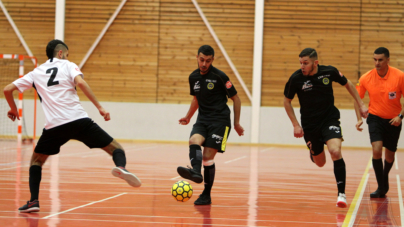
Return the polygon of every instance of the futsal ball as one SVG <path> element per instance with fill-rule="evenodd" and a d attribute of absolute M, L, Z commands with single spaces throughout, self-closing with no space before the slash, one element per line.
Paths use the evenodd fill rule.
<path fill-rule="evenodd" d="M 185 202 L 189 200 L 192 196 L 193 192 L 192 186 L 187 182 L 182 180 L 177 182 L 172 186 L 171 193 L 175 200 L 179 202 Z"/>

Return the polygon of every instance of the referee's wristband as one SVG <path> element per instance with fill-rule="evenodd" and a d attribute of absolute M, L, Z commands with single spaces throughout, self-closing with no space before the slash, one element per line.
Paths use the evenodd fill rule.
<path fill-rule="evenodd" d="M 401 118 L 399 119 L 403 119 L 404 117 L 402 114 L 400 114 L 397 116 Z"/>

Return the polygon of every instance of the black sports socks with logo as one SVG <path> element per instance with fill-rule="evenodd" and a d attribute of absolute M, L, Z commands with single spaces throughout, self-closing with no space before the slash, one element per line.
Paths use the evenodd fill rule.
<path fill-rule="evenodd" d="M 194 144 L 189 146 L 190 151 L 189 154 L 190 161 L 193 168 L 195 170 L 200 173 L 201 173 L 202 159 L 202 151 L 201 146 Z"/>
<path fill-rule="evenodd" d="M 119 166 L 125 168 L 126 164 L 126 157 L 124 151 L 120 149 L 116 149 L 115 151 L 114 149 L 112 156 L 113 156 L 113 160 L 116 166 L 119 167 Z"/>
<path fill-rule="evenodd" d="M 340 193 L 345 193 L 346 175 L 346 167 L 343 158 L 342 157 L 341 159 L 334 161 L 334 172 L 337 184 L 339 194 Z"/>
<path fill-rule="evenodd" d="M 38 200 L 39 195 L 39 191 L 42 173 L 42 167 L 37 165 L 32 165 L 29 170 L 29 184 L 31 195 L 30 203 L 31 202 L 35 200 Z"/>
<path fill-rule="evenodd" d="M 202 193 L 202 194 L 211 196 L 210 195 L 212 186 L 213 186 L 215 175 L 215 164 L 214 164 L 210 166 L 204 166 L 204 189 Z"/>

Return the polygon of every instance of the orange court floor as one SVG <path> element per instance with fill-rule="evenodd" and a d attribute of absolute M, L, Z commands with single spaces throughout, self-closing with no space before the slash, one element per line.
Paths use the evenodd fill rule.
<path fill-rule="evenodd" d="M 137 175 L 142 181 L 141 188 L 132 188 L 124 181 L 111 175 L 114 164 L 111 157 L 100 149 L 90 149 L 78 142 L 71 141 L 62 147 L 60 154 L 50 157 L 43 168 L 39 199 L 41 211 L 37 213 L 24 214 L 17 211 L 30 197 L 28 181 L 29 171 L 29 162 L 32 151 L 32 145 L 23 145 L 19 154 L 16 148 L 0 149 L 0 227 L 71 227 L 94 226 L 100 227 L 153 226 L 265 226 L 299 227 L 334 226 L 402 226 L 404 222 L 402 187 L 404 176 L 404 152 L 397 151 L 396 161 L 390 173 L 390 190 L 385 199 L 370 199 L 368 195 L 378 187 L 371 164 L 371 149 L 342 149 L 347 171 L 347 182 L 346 191 L 348 208 L 336 208 L 337 189 L 333 171 L 333 164 L 327 151 L 327 163 L 321 169 L 310 161 L 308 149 L 300 147 L 228 145 L 225 154 L 216 154 L 216 176 L 212 191 L 212 205 L 197 206 L 193 204 L 203 189 L 203 185 L 190 182 L 194 191 L 193 197 L 187 202 L 177 202 L 171 195 L 171 187 L 176 181 L 181 180 L 176 171 L 177 167 L 189 165 L 188 145 L 184 143 L 155 143 L 147 142 L 122 143 L 127 155 L 127 169 Z"/>

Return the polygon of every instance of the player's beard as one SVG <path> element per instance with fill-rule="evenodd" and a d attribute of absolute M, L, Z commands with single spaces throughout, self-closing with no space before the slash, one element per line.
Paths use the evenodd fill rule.
<path fill-rule="evenodd" d="M 198 68 L 199 68 L 201 73 L 205 74 L 209 72 L 210 66 L 205 69 L 207 70 L 202 70 L 202 67 L 199 66 L 199 62 L 196 64 L 198 64 Z"/>
<path fill-rule="evenodd" d="M 306 76 L 310 76 L 310 75 L 315 69 L 314 65 L 313 63 L 312 68 L 306 75 Z M 314 74 L 313 73 L 313 75 L 314 75 Z"/>

